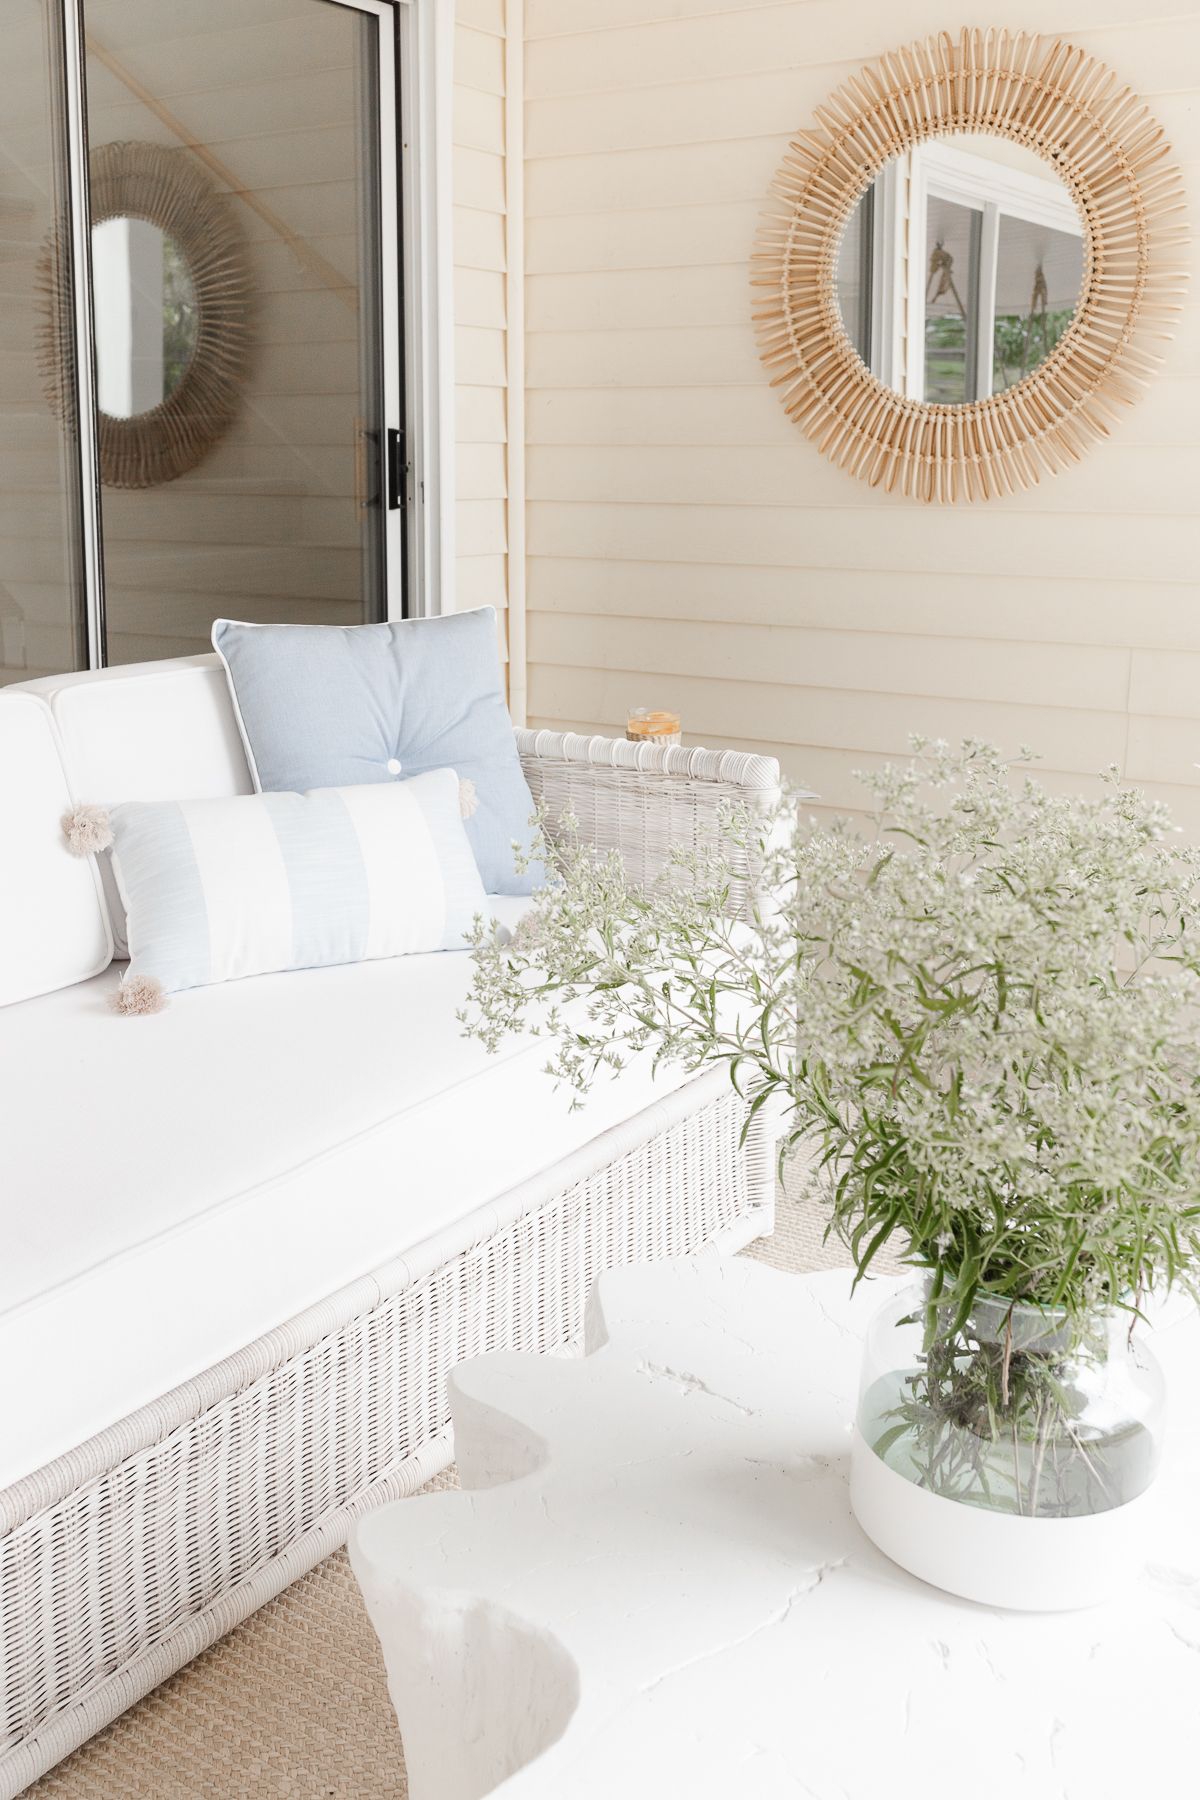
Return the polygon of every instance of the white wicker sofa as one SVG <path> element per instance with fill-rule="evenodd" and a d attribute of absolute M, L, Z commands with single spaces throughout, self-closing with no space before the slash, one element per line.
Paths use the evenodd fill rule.
<path fill-rule="evenodd" d="M 182 995 L 157 1019 L 119 1019 L 105 1004 L 121 965 L 0 1009 L 0 1691 L 0 1796 L 10 1796 L 342 1542 L 355 1514 L 414 1489 L 450 1459 L 444 1376 L 454 1360 L 487 1348 L 556 1348 L 577 1336 L 585 1295 L 598 1270 L 619 1262 L 741 1244 L 772 1227 L 773 1147 L 761 1120 L 744 1136 L 745 1115 L 722 1074 L 655 1082 L 632 1070 L 574 1114 L 543 1073 L 538 1045 L 517 1041 L 495 1059 L 462 1038 L 454 1017 L 470 976 L 468 957 L 439 955 L 260 978 Z M 14 697 L 43 709 L 59 772 L 0 765 L 0 827 L 7 880 L 18 880 L 22 831 L 44 857 L 58 828 L 55 781 L 77 802 L 249 792 L 250 782 L 218 664 L 205 657 L 30 683 L 0 695 L 0 726 Z M 779 778 L 769 758 L 521 732 L 518 745 L 533 792 L 553 819 L 568 807 L 596 844 L 618 847 L 639 879 L 659 868 L 670 846 L 714 835 L 730 798 L 768 798 Z M 105 942 L 116 906 L 95 901 Z"/>

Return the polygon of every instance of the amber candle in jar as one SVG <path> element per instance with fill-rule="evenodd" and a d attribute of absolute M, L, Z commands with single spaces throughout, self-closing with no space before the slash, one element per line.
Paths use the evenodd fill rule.
<path fill-rule="evenodd" d="M 644 708 L 637 708 L 630 711 L 627 717 L 625 734 L 628 741 L 658 744 L 679 744 L 681 737 L 680 714 L 667 710 L 651 710 Z"/>

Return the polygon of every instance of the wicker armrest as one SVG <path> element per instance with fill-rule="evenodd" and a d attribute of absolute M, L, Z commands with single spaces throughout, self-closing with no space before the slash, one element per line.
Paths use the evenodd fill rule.
<path fill-rule="evenodd" d="M 602 851 L 618 849 L 633 880 L 650 881 L 667 863 L 673 849 L 696 849 L 721 839 L 723 818 L 731 802 L 766 808 L 780 795 L 780 768 L 775 758 L 749 753 L 633 743 L 620 739 L 518 729 L 515 736 L 524 771 L 550 835 L 558 818 L 569 811 L 576 818 L 582 837 Z"/>

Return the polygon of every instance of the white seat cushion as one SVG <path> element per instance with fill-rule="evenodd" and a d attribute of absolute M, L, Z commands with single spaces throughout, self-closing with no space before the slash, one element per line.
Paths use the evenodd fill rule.
<path fill-rule="evenodd" d="M 0 1038 L 0 1092 L 4 1097 L 5 1246 L 0 1262 L 0 1487 L 249 1343 L 254 1337 L 480 1208 L 486 1233 L 488 1203 L 670 1091 L 683 1078 L 634 1070 L 597 1087 L 580 1112 L 545 1074 L 545 1040 L 511 1039 L 496 1058 L 461 1037 L 456 1018 L 473 970 L 469 956 L 437 954 L 268 976 L 188 993 L 155 1017 L 119 1019 L 106 1003 L 119 971 L 8 1010 Z M 492 909 L 511 925 L 527 902 L 499 900 Z"/>
<path fill-rule="evenodd" d="M 60 823 L 73 802 L 51 713 L 41 698 L 11 692 L 0 697 L 0 1007 L 91 978 L 111 961 L 113 945 L 94 863 L 70 854 Z M 12 1096 L 3 1095 L 6 1119 Z"/>

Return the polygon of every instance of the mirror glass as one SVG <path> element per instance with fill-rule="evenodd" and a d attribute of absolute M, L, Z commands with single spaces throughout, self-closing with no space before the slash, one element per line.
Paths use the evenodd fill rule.
<path fill-rule="evenodd" d="M 128 419 L 151 411 L 176 391 L 195 351 L 199 324 L 197 297 L 189 268 L 175 239 L 145 219 L 115 216 L 96 225 L 92 233 L 92 249 L 98 409 L 114 418 Z"/>
<path fill-rule="evenodd" d="M 998 135 L 955 133 L 937 136 L 889 160 L 853 210 L 840 244 L 836 273 L 837 297 L 845 330 L 865 363 L 889 388 L 914 400 L 953 405 L 984 399 L 1016 384 L 1045 360 L 1068 327 L 1080 299 L 1084 253 L 1083 224 L 1068 191 L 1048 161 Z"/>

